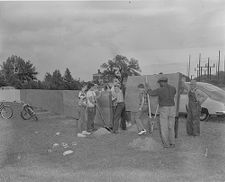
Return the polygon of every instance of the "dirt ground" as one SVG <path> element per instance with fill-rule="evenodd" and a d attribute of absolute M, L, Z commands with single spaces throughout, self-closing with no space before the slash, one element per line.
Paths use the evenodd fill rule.
<path fill-rule="evenodd" d="M 135 127 L 129 129 L 129 131 L 122 131 L 118 134 L 108 134 L 100 136 L 92 135 L 86 138 L 76 138 L 76 121 L 71 118 L 66 118 L 50 115 L 40 115 L 40 120 L 37 122 L 31 120 L 25 121 L 19 118 L 18 113 L 10 120 L 0 119 L 0 182 L 52 182 L 67 182 L 74 181 L 82 182 L 91 181 L 91 182 L 120 181 L 126 182 L 143 181 L 225 181 L 225 125 L 222 118 L 219 123 L 217 118 L 213 118 L 208 122 L 201 122 L 201 137 L 186 137 L 185 126 L 185 118 L 179 118 L 179 135 L 174 149 L 163 149 L 160 142 L 159 131 L 156 129 L 152 135 L 138 136 L 135 131 Z M 146 137 L 160 146 L 157 150 L 141 150 L 137 147 L 132 147 L 131 143 L 138 140 L 145 141 Z M 71 149 L 73 153 L 64 156 L 63 152 Z"/>

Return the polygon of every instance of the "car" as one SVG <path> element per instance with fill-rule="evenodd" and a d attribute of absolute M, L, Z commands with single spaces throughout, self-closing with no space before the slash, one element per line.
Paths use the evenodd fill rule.
<path fill-rule="evenodd" d="M 201 121 L 207 120 L 208 119 L 210 115 L 224 116 L 225 114 L 225 91 L 222 89 L 218 87 L 208 83 L 202 82 L 197 82 L 197 89 L 204 94 L 207 95 L 207 99 L 203 102 L 201 106 L 202 106 L 200 118 Z M 187 112 L 186 107 L 188 103 L 188 94 L 187 96 L 188 91 L 186 90 L 185 90 L 181 93 L 180 97 L 179 110 L 180 113 L 183 113 L 187 115 Z M 189 89 L 190 85 L 190 82 L 185 82 L 185 84 Z"/>

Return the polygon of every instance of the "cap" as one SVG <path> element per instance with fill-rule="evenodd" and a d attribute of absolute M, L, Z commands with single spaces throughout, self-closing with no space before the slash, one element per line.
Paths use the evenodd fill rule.
<path fill-rule="evenodd" d="M 158 79 L 158 82 L 167 82 L 168 80 L 168 78 L 166 77 L 162 77 Z"/>

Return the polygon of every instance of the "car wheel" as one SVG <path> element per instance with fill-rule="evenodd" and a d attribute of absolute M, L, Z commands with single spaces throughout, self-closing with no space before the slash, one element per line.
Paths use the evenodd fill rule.
<path fill-rule="evenodd" d="M 209 113 L 207 109 L 206 108 L 202 108 L 201 111 L 200 117 L 200 121 L 206 121 L 209 117 Z"/>

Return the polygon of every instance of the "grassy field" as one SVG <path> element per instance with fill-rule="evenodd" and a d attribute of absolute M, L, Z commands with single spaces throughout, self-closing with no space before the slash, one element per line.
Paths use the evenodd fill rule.
<path fill-rule="evenodd" d="M 223 118 L 212 118 L 207 122 L 201 122 L 201 137 L 186 137 L 185 126 L 185 118 L 179 118 L 179 135 L 174 149 L 162 149 L 158 130 L 156 129 L 152 135 L 138 136 L 133 127 L 127 131 L 122 131 L 118 134 L 109 134 L 100 136 L 92 135 L 86 138 L 76 138 L 76 121 L 71 118 L 66 118 L 53 116 L 49 117 L 40 117 L 40 122 L 21 120 L 17 115 L 11 120 L 5 120 L 1 119 L 0 136 L 1 143 L 0 148 L 0 182 L 38 182 L 42 181 L 49 182 L 76 181 L 81 182 L 92 181 L 90 182 L 121 181 L 127 182 L 140 181 L 224 181 L 225 177 L 225 126 L 223 122 Z M 132 147 L 131 143 L 138 139 L 143 141 L 148 137 L 160 147 L 143 150 L 139 147 Z M 74 153 L 64 156 L 62 153 L 71 149 Z"/>

